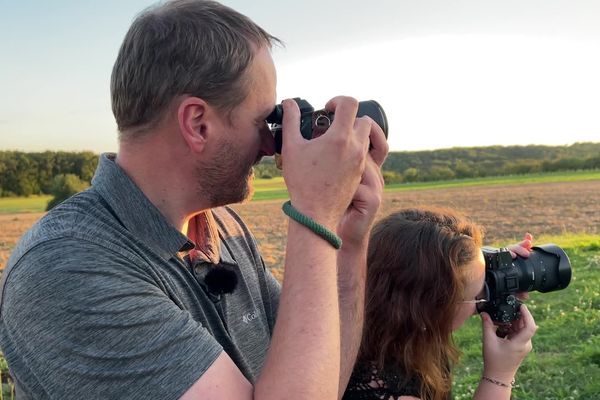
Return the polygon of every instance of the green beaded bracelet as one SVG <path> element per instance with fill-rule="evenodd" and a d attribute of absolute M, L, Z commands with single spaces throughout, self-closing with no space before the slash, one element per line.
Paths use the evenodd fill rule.
<path fill-rule="evenodd" d="M 339 249 L 342 245 L 342 241 L 340 237 L 315 221 L 309 217 L 301 213 L 296 209 L 292 205 L 289 200 L 283 204 L 282 209 L 284 213 L 297 222 L 305 226 L 312 231 L 331 244 L 335 249 Z"/>

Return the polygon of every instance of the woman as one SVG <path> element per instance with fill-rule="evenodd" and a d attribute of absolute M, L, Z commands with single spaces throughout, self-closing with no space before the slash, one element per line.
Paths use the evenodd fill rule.
<path fill-rule="evenodd" d="M 483 232 L 481 228 L 454 210 L 429 208 L 425 209 L 408 209 L 389 215 L 374 226 L 369 243 L 366 291 L 365 329 L 360 354 L 343 399 L 348 400 L 368 399 L 403 400 L 409 399 L 438 400 L 450 398 L 453 366 L 458 361 L 459 353 L 452 340 L 452 332 L 462 326 L 467 319 L 476 312 L 476 305 L 485 301 L 485 264 L 481 249 Z M 526 307 L 521 306 L 521 320 L 515 322 L 508 336 L 503 339 L 496 336 L 496 328 L 488 315 L 482 312 L 484 369 L 474 399 L 509 399 L 516 372 L 522 361 L 531 349 L 531 339 L 536 329 L 535 322 Z M 527 234 L 521 244 L 510 247 L 511 251 L 525 257 L 530 253 L 532 236 Z"/>

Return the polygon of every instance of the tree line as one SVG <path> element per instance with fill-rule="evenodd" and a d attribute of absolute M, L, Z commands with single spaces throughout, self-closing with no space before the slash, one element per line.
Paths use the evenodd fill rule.
<path fill-rule="evenodd" d="M 82 190 L 90 184 L 98 162 L 98 155 L 91 152 L 66 152 L 62 151 L 56 152 L 50 151 L 29 153 L 17 151 L 0 151 L 0 197 L 17 196 L 26 196 L 43 194 L 62 195 Z"/>
<path fill-rule="evenodd" d="M 440 150 L 391 152 L 383 166 L 386 184 L 408 182 L 432 181 L 545 172 L 600 169 L 600 143 L 576 143 L 568 146 L 543 146 L 539 145 L 517 146 L 461 147 Z M 72 152 L 56 151 L 36 152 L 0 151 L 0 197 L 15 196 L 27 196 L 39 194 L 62 194 L 81 190 L 90 184 L 98 162 L 98 155 L 92 152 Z M 255 169 L 255 175 L 259 178 L 270 178 L 281 175 L 272 158 L 265 158 Z"/>
<path fill-rule="evenodd" d="M 576 143 L 568 146 L 549 146 L 537 145 L 515 146 L 460 147 L 438 150 L 390 152 L 383 166 L 383 173 L 386 184 L 410 182 L 438 181 L 480 177 L 563 171 L 588 170 L 600 169 L 600 143 Z M 266 159 L 254 169 L 257 177 L 267 178 L 281 175 L 272 160 Z"/>

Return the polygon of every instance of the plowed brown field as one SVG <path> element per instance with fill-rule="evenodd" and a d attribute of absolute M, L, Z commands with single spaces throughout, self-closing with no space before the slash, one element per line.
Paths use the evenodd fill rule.
<path fill-rule="evenodd" d="M 517 240 L 527 231 L 538 237 L 544 235 L 559 235 L 565 233 L 579 233 L 600 234 L 600 181 L 575 182 L 551 183 L 416 190 L 386 193 L 380 216 L 404 207 L 431 205 L 451 207 L 458 209 L 469 215 L 477 222 L 486 227 L 486 243 Z M 287 219 L 281 210 L 282 200 L 255 202 L 234 206 L 244 219 L 258 240 L 265 261 L 279 279 L 282 275 Z M 38 212 L 29 214 L 0 214 L 0 270 L 4 266 L 12 249 L 22 234 L 43 214 Z"/>
<path fill-rule="evenodd" d="M 450 207 L 460 210 L 485 227 L 487 244 L 506 240 L 508 244 L 521 237 L 526 232 L 530 232 L 536 237 L 547 235 L 559 235 L 565 233 L 577 233 L 600 234 L 600 181 L 586 181 L 584 182 L 571 182 L 492 186 L 415 190 L 386 193 L 379 213 L 380 217 L 400 208 L 427 205 Z M 259 242 L 265 262 L 280 279 L 282 271 L 287 219 L 281 210 L 282 201 L 269 201 L 234 206 L 250 227 Z"/>

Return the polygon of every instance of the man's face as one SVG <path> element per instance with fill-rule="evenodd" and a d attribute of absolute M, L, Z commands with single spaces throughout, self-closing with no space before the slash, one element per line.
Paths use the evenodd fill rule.
<path fill-rule="evenodd" d="M 198 168 L 197 175 L 200 181 L 200 187 L 206 196 L 206 190 L 210 191 L 210 198 L 212 206 L 216 206 L 240 202 L 249 197 L 252 193 L 253 165 L 259 162 L 263 156 L 274 154 L 275 146 L 274 139 L 265 120 L 275 106 L 276 94 L 276 77 L 275 68 L 269 50 L 262 46 L 256 53 L 253 61 L 246 73 L 248 92 L 246 99 L 232 111 L 229 119 L 225 114 L 222 118 L 222 128 L 219 143 L 210 157 L 210 161 Z"/>

